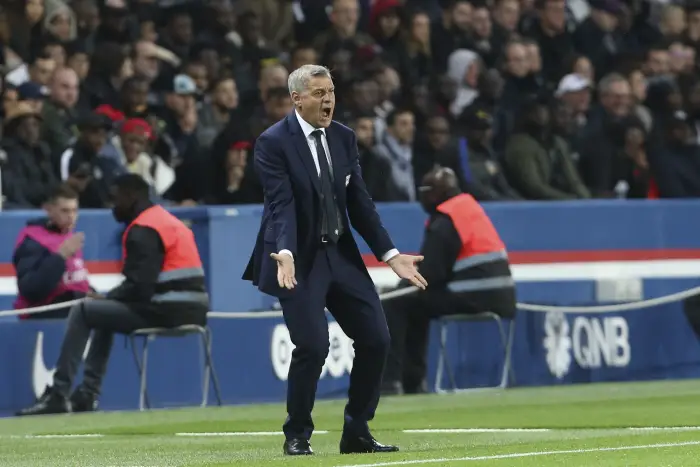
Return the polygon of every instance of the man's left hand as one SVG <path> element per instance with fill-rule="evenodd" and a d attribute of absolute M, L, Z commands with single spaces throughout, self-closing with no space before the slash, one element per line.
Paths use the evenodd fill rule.
<path fill-rule="evenodd" d="M 428 284 L 421 274 L 417 270 L 416 264 L 425 258 L 422 256 L 418 256 L 399 254 L 390 259 L 387 263 L 400 278 L 408 280 L 412 285 L 424 290 L 425 290 Z"/>

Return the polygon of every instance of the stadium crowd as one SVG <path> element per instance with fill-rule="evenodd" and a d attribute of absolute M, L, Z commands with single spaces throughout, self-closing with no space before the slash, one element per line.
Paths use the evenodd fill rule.
<path fill-rule="evenodd" d="M 57 183 L 65 180 L 79 192 L 82 208 L 106 207 L 108 182 L 127 170 L 144 176 L 159 199 L 177 205 L 260 203 L 263 195 L 253 168 L 252 149 L 258 134 L 293 110 L 287 85 L 288 72 L 305 63 L 323 64 L 332 70 L 336 87 L 335 119 L 356 129 L 364 178 L 375 201 L 414 201 L 422 178 L 436 163 L 454 169 L 464 190 L 480 200 L 694 197 L 700 195 L 700 83 L 696 58 L 700 43 L 700 3 L 670 3 L 658 0 L 5 0 L 0 8 L 0 63 L 2 69 L 2 208 L 39 208 Z"/>

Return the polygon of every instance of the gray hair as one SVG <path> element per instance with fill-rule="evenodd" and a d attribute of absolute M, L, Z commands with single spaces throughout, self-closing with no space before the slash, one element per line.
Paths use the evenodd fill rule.
<path fill-rule="evenodd" d="M 604 94 L 610 92 L 612 86 L 620 82 L 628 83 L 628 81 L 622 74 L 616 73 L 610 73 L 602 78 L 599 83 L 598 86 L 600 93 Z"/>
<path fill-rule="evenodd" d="M 288 88 L 290 95 L 294 92 L 301 93 L 307 88 L 311 78 L 324 76 L 332 79 L 329 69 L 323 66 L 306 64 L 295 70 L 289 75 L 288 82 Z"/>

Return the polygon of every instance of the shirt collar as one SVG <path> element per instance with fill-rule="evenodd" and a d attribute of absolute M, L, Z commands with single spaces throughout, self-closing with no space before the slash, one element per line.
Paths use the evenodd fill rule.
<path fill-rule="evenodd" d="M 325 128 L 315 128 L 301 117 L 297 110 L 295 108 L 295 115 L 306 138 L 310 137 L 312 132 L 319 130 L 325 135 Z"/>

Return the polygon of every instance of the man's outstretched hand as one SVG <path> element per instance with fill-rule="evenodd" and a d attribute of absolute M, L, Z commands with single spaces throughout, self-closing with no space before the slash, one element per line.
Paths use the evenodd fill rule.
<path fill-rule="evenodd" d="M 270 257 L 277 262 L 277 277 L 279 286 L 283 288 L 293 289 L 297 282 L 295 278 L 295 267 L 293 257 L 284 253 L 271 253 Z"/>
<path fill-rule="evenodd" d="M 428 284 L 421 274 L 417 270 L 416 264 L 425 258 L 422 256 L 418 256 L 399 254 L 390 259 L 387 263 L 400 278 L 408 280 L 413 285 L 423 290 L 425 290 Z"/>

